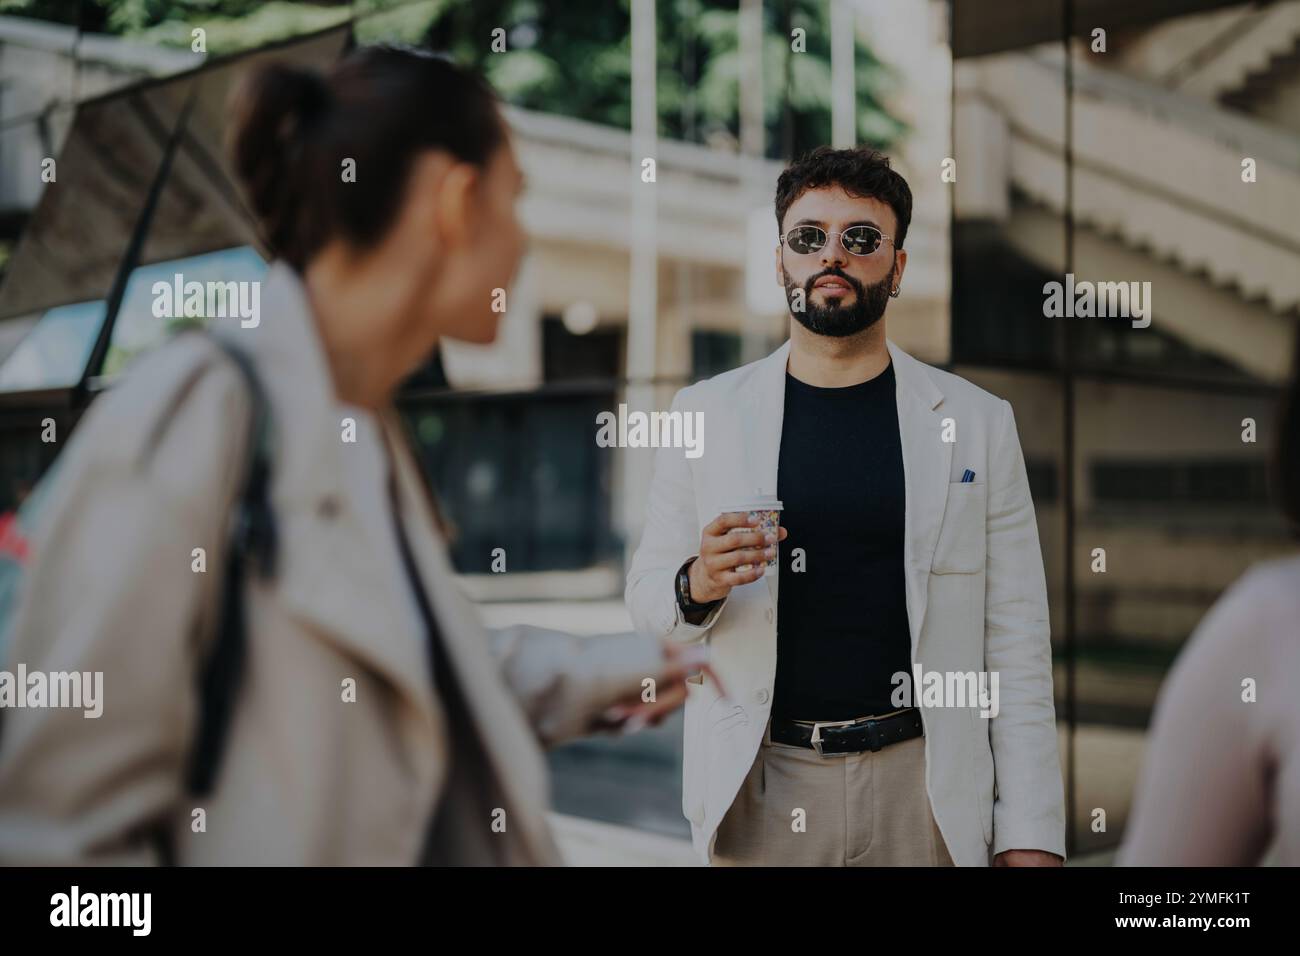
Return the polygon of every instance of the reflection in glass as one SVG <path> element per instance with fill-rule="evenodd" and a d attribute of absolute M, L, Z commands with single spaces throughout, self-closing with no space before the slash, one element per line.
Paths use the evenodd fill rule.
<path fill-rule="evenodd" d="M 154 314 L 154 284 L 158 282 L 173 283 L 176 275 L 182 275 L 185 283 L 200 282 L 262 281 L 267 265 L 252 248 L 245 246 L 139 267 L 130 277 L 114 327 L 102 373 L 105 378 L 115 377 L 136 356 L 158 345 L 174 330 L 193 324 L 205 325 L 215 317 L 157 318 Z M 237 318 L 217 320 L 237 322 Z"/>
<path fill-rule="evenodd" d="M 80 382 L 105 314 L 105 301 L 98 300 L 62 306 L 47 310 L 0 367 L 0 391 L 20 391 L 49 388 L 66 388 L 75 386 Z"/>

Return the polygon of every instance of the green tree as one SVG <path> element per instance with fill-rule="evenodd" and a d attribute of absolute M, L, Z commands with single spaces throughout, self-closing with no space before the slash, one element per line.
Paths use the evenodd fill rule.
<path fill-rule="evenodd" d="M 630 0 L 614 5 L 605 0 L 483 0 L 451 6 L 434 21 L 425 42 L 483 70 L 506 99 L 520 106 L 571 115 L 614 126 L 630 127 L 631 101 Z M 658 0 L 657 10 L 657 97 L 661 136 L 694 141 L 737 141 L 739 134 L 739 17 L 736 0 Z M 792 155 L 831 140 L 829 7 L 825 0 L 776 0 L 765 4 L 762 61 L 768 156 Z M 894 75 L 861 41 L 855 51 L 859 140 L 883 148 L 894 144 L 907 130 L 906 124 L 889 114 L 881 101 L 894 85 Z M 507 52 L 494 54 L 488 43 L 493 29 L 507 26 Z M 790 31 L 799 26 L 806 32 L 806 52 L 792 53 Z"/>
<path fill-rule="evenodd" d="M 347 3 L 305 3 L 257 0 L 0 0 L 0 13 L 33 17 L 78 26 L 89 32 L 102 32 L 167 46 L 191 47 L 193 27 L 202 27 L 207 35 L 207 52 L 218 55 L 253 48 L 271 42 L 315 31 L 350 18 L 353 7 Z"/>
<path fill-rule="evenodd" d="M 317 30 L 355 16 L 359 43 L 395 40 L 428 46 L 482 70 L 506 101 L 531 109 L 564 114 L 611 126 L 630 128 L 631 108 L 630 0 L 358 0 L 354 3 L 293 3 L 271 0 L 0 0 L 0 11 L 43 17 L 165 45 L 190 46 L 192 27 L 205 28 L 209 53 L 218 55 Z M 739 0 L 657 0 L 657 94 L 660 134 L 670 138 L 734 146 L 739 137 Z M 762 64 L 767 151 L 772 158 L 795 155 L 831 139 L 829 4 L 824 0 L 769 0 L 764 5 Z M 906 123 L 888 113 L 883 101 L 896 81 L 892 73 L 861 40 L 855 50 L 858 140 L 885 149 L 905 135 Z M 791 30 L 803 29 L 807 51 L 791 52 Z M 506 51 L 494 53 L 491 40 L 495 30 L 505 29 Z"/>

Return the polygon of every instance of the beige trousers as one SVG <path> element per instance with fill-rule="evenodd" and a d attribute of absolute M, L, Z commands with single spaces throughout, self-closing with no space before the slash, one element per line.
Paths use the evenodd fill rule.
<path fill-rule="evenodd" d="M 719 828 L 712 865 L 825 866 L 953 866 L 951 859 L 931 809 L 925 786 L 925 737 L 919 737 L 883 747 L 880 751 L 820 757 L 814 750 L 771 742 L 770 721 L 754 763 Z"/>

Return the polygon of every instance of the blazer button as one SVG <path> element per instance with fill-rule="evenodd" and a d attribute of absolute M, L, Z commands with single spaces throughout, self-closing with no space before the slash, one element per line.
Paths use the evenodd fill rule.
<path fill-rule="evenodd" d="M 755 697 L 758 704 L 766 704 L 770 696 L 766 688 L 761 688 L 756 692 Z"/>
<path fill-rule="evenodd" d="M 338 499 L 330 494 L 318 500 L 317 511 L 319 517 L 325 520 L 332 520 L 338 516 L 340 509 L 340 505 Z"/>

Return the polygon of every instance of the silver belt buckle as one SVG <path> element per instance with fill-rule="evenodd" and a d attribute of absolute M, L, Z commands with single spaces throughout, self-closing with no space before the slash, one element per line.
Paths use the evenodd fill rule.
<path fill-rule="evenodd" d="M 852 725 L 859 722 L 858 718 L 834 722 L 814 722 L 810 743 L 812 747 L 819 756 L 824 758 L 826 756 L 822 750 L 822 745 L 823 741 L 820 732 L 822 727 L 836 727 Z M 830 756 L 838 756 L 836 753 Z"/>

